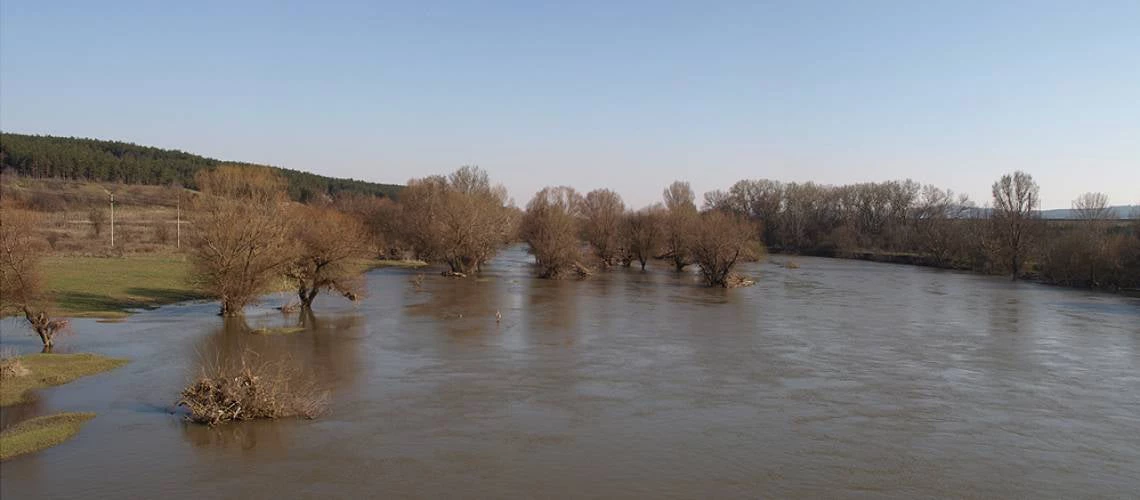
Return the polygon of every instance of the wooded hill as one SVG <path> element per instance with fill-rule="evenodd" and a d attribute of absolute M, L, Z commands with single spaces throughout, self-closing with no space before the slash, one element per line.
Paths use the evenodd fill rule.
<path fill-rule="evenodd" d="M 124 142 L 79 138 L 0 133 L 0 169 L 35 178 L 70 179 L 97 182 L 114 182 L 126 184 L 163 185 L 179 184 L 190 189 L 195 189 L 194 175 L 200 170 L 223 164 L 254 165 L 240 162 L 227 162 L 180 151 L 138 145 Z M 328 177 L 306 172 L 271 166 L 288 181 L 289 196 L 295 200 L 305 202 L 323 194 L 351 193 L 393 198 L 404 186 Z"/>

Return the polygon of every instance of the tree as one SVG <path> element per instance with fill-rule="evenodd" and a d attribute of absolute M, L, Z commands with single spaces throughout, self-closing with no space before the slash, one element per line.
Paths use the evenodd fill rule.
<path fill-rule="evenodd" d="M 513 231 L 510 215 L 506 207 L 507 196 L 505 188 L 500 185 L 492 186 L 486 172 L 477 167 L 465 166 L 447 177 L 437 176 L 411 180 L 401 195 L 405 239 L 420 258 L 430 261 L 446 263 L 452 272 L 465 274 L 477 270 L 504 245 Z"/>
<path fill-rule="evenodd" d="M 0 316 L 21 312 L 43 344 L 44 351 L 49 353 L 54 344 L 54 338 L 57 333 L 67 328 L 68 323 L 65 319 L 52 319 L 47 311 L 49 302 L 40 272 L 40 259 L 43 253 L 42 243 L 33 235 L 39 224 L 38 217 L 29 212 L 6 208 L 0 214 Z"/>
<path fill-rule="evenodd" d="M 95 207 L 90 210 L 88 214 L 88 220 L 91 225 L 95 237 L 101 236 L 103 228 L 106 226 L 108 219 L 107 213 L 101 208 Z"/>
<path fill-rule="evenodd" d="M 606 267 L 613 265 L 621 252 L 621 227 L 625 206 L 620 196 L 616 192 L 606 189 L 599 189 L 587 193 L 583 200 L 581 208 L 583 216 L 583 232 L 584 240 L 592 246 L 596 255 Z"/>
<path fill-rule="evenodd" d="M 739 260 L 759 256 L 759 245 L 754 226 L 743 216 L 714 209 L 701 214 L 690 243 L 689 253 L 695 263 L 699 265 L 701 276 L 706 285 L 728 287 L 732 269 Z"/>
<path fill-rule="evenodd" d="M 623 221 L 623 246 L 629 254 L 629 260 L 636 259 L 641 264 L 641 270 L 645 269 L 647 261 L 658 253 L 663 243 L 665 211 L 661 205 L 656 205 L 648 208 L 625 214 Z"/>
<path fill-rule="evenodd" d="M 1088 222 L 1101 222 L 1110 218 L 1111 214 L 1107 195 L 1097 192 L 1089 192 L 1081 195 L 1072 202 L 1072 207 L 1075 213 L 1077 219 Z"/>
<path fill-rule="evenodd" d="M 321 290 L 334 291 L 351 300 L 355 300 L 362 293 L 363 285 L 359 277 L 359 270 L 354 264 L 355 259 L 367 257 L 369 253 L 369 237 L 362 221 L 332 208 L 300 205 L 290 209 L 290 217 L 293 233 L 292 238 L 298 243 L 296 256 L 285 268 L 285 276 L 295 283 L 302 308 L 308 310 Z"/>
<path fill-rule="evenodd" d="M 959 227 L 968 214 L 973 209 L 973 205 L 966 195 L 955 196 L 952 190 L 944 190 L 932 185 L 928 185 L 922 188 L 921 193 L 910 211 L 910 224 L 912 228 L 912 247 L 931 258 L 938 265 L 948 265 L 961 250 L 963 235 Z"/>
<path fill-rule="evenodd" d="M 992 187 L 993 201 L 992 219 L 996 248 L 999 254 L 1008 265 L 1011 278 L 1016 281 L 1031 246 L 1037 227 L 1038 187 L 1031 175 L 1020 171 L 1002 176 Z"/>
<path fill-rule="evenodd" d="M 675 270 L 679 272 L 692 262 L 688 253 L 698 213 L 694 202 L 695 196 L 689 182 L 675 181 L 665 189 L 663 195 L 666 209 L 664 242 L 666 254 L 673 262 Z"/>
<path fill-rule="evenodd" d="M 528 204 L 520 225 L 520 235 L 530 246 L 539 269 L 539 276 L 545 278 L 559 278 L 576 266 L 580 257 L 578 236 L 580 225 L 580 208 L 582 204 L 582 198 L 573 188 L 563 186 L 545 188 L 538 192 Z"/>
<path fill-rule="evenodd" d="M 286 264 L 292 262 L 296 255 L 285 204 L 284 180 L 267 168 L 244 166 L 222 166 L 215 169 L 200 171 L 195 179 L 202 193 L 192 204 L 191 244 L 190 257 L 196 279 L 202 288 L 221 302 L 220 313 L 225 316 L 241 315 L 245 306 L 255 301 L 260 294 L 268 292 L 273 280 L 281 276 Z"/>

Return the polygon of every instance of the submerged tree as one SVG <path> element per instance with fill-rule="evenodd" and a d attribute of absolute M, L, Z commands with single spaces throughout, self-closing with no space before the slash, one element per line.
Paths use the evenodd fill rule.
<path fill-rule="evenodd" d="M 338 293 L 354 302 L 362 292 L 363 286 L 356 260 L 369 256 L 369 236 L 362 222 L 347 214 L 331 208 L 300 205 L 291 209 L 290 218 L 293 233 L 292 237 L 298 244 L 295 257 L 285 266 L 285 275 L 295 284 L 302 309 L 309 310 L 320 291 L 325 290 Z"/>
<path fill-rule="evenodd" d="M 625 206 L 620 195 L 609 189 L 599 189 L 587 193 L 582 202 L 581 210 L 583 217 L 583 231 L 584 240 L 591 245 L 597 258 L 606 266 L 614 265 L 621 256 L 622 251 L 621 228 L 623 215 L 625 211 Z"/>
<path fill-rule="evenodd" d="M 63 319 L 53 319 L 48 312 L 49 302 L 40 272 L 40 260 L 43 253 L 43 244 L 33 235 L 40 222 L 34 213 L 7 208 L 0 212 L 0 316 L 11 314 L 22 314 L 42 342 L 45 352 L 52 350 L 55 335 L 68 327 L 68 322 Z"/>
<path fill-rule="evenodd" d="M 204 291 L 221 301 L 220 313 L 225 316 L 241 315 L 244 307 L 269 290 L 274 280 L 279 279 L 287 264 L 294 260 L 296 253 L 286 207 L 285 182 L 268 168 L 244 166 L 222 166 L 215 169 L 200 171 L 195 179 L 202 193 L 193 203 L 190 257 L 196 279 Z"/>
<path fill-rule="evenodd" d="M 737 262 L 758 257 L 760 253 L 760 245 L 756 233 L 755 226 L 742 216 L 719 210 L 711 210 L 700 215 L 690 242 L 689 253 L 695 263 L 699 266 L 702 279 L 706 285 L 728 287 L 732 271 Z"/>
<path fill-rule="evenodd" d="M 477 270 L 504 245 L 513 231 L 511 216 L 506 206 L 507 196 L 505 188 L 500 185 L 492 185 L 486 172 L 477 167 L 465 166 L 447 177 L 437 176 L 411 180 L 401 196 L 404 238 L 418 256 L 424 260 L 446 263 L 452 272 L 465 274 Z"/>
<path fill-rule="evenodd" d="M 693 190 L 688 182 L 676 181 L 664 190 L 664 199 L 666 211 L 664 223 L 664 243 L 666 255 L 672 262 L 676 271 L 683 271 L 685 267 L 692 263 L 689 252 L 698 215 Z"/>
<path fill-rule="evenodd" d="M 560 187 L 548 187 L 538 192 L 528 204 L 520 225 L 520 236 L 530 246 L 539 269 L 539 276 L 545 278 L 558 278 L 577 266 L 580 258 L 578 232 L 579 234 L 581 197 L 573 188 L 562 186 Z"/>
<path fill-rule="evenodd" d="M 640 264 L 642 271 L 646 268 L 647 261 L 658 254 L 663 244 L 664 232 L 665 210 L 659 204 L 648 208 L 625 214 L 623 221 L 623 246 L 628 253 L 628 261 L 637 260 Z"/>
<path fill-rule="evenodd" d="M 1038 187 L 1031 175 L 1019 171 L 1005 175 L 992 185 L 992 191 L 994 204 L 992 213 L 993 233 L 997 251 L 1007 264 L 1012 279 L 1016 280 L 1030 249 L 1038 221 Z"/>

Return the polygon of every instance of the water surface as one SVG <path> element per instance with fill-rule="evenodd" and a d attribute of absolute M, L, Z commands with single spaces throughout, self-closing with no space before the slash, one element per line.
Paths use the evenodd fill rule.
<path fill-rule="evenodd" d="M 135 315 L 122 324 L 76 320 L 77 335 L 62 340 L 61 349 L 98 352 L 134 360 L 124 368 L 42 392 L 33 404 L 4 410 L 2 424 L 53 411 L 95 411 L 98 415 L 69 443 L 3 464 L 0 489 L 3 498 L 255 496 L 328 496 L 548 498 L 841 497 L 1127 497 L 1140 488 L 1140 300 L 930 269 L 842 260 L 798 258 L 799 270 L 766 263 L 743 268 L 759 285 L 737 290 L 701 289 L 692 275 L 621 269 L 583 281 L 532 280 L 527 255 L 516 249 L 503 253 L 478 280 L 449 280 L 427 271 L 420 290 L 408 281 L 421 271 L 385 268 L 368 274 L 369 296 L 357 305 L 322 297 L 304 332 L 286 336 L 252 336 L 239 330 L 301 321 L 268 308 L 287 299 L 273 295 L 241 325 L 215 317 L 213 304 L 181 304 Z M 210 429 L 184 423 L 169 407 L 204 358 L 232 358 L 248 351 L 304 363 L 333 395 L 329 413 L 318 420 L 245 423 Z M 3 322 L 3 344 L 34 351 L 36 339 Z"/>

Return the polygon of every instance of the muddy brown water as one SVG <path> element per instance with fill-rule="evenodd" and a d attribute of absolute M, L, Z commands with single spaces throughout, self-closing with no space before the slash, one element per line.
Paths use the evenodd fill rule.
<path fill-rule="evenodd" d="M 799 270 L 768 263 L 744 267 L 760 284 L 737 290 L 709 290 L 664 269 L 618 270 L 582 282 L 532 280 L 527 255 L 517 248 L 501 254 L 480 280 L 449 280 L 428 272 L 420 290 L 408 281 L 420 271 L 385 268 L 368 274 L 369 296 L 357 305 L 322 297 L 306 332 L 284 336 L 251 336 L 214 316 L 212 304 L 181 304 L 141 313 L 120 324 L 79 320 L 61 350 L 93 351 L 134 360 L 124 368 L 38 393 L 35 403 L 3 410 L 4 424 L 55 411 L 92 411 L 98 414 L 71 442 L 0 465 L 2 498 L 382 497 L 581 498 L 842 497 L 1134 497 L 1140 489 L 1140 300 L 966 274 L 868 262 L 798 258 Z M 319 420 L 245 423 L 212 429 L 189 424 L 168 410 L 204 357 L 233 357 L 247 350 L 304 362 L 333 394 L 329 412 Z M 3 323 L 3 345 L 34 351 L 36 341 L 9 319 Z M 248 326 L 274 326 L 298 321 L 266 308 L 249 312 Z"/>

